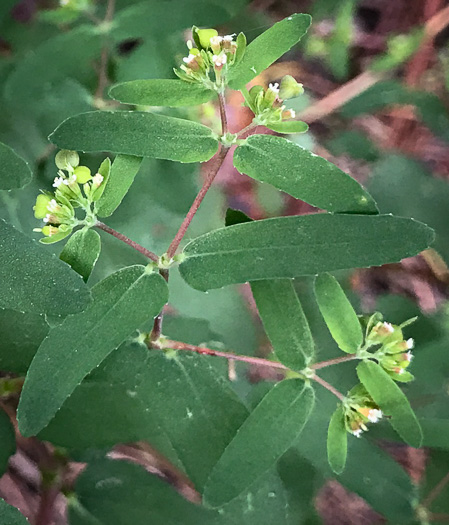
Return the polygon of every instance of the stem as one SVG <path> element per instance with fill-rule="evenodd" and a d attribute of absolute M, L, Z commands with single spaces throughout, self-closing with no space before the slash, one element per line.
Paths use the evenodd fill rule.
<path fill-rule="evenodd" d="M 238 133 L 237 138 L 239 138 L 246 133 L 251 130 L 259 126 L 260 125 L 253 122 L 252 121 L 249 125 L 244 128 Z"/>
<path fill-rule="evenodd" d="M 158 256 L 149 250 L 145 248 L 136 242 L 131 240 L 126 236 L 118 232 L 112 228 L 101 222 L 98 220 L 94 226 L 104 231 L 125 243 L 133 248 L 146 257 L 155 262 L 158 262 Z"/>
<path fill-rule="evenodd" d="M 53 523 L 53 519 L 54 505 L 57 498 L 59 494 L 59 490 L 56 486 L 51 486 L 46 488 L 41 491 L 41 497 L 37 514 L 36 516 L 35 525 L 48 525 Z"/>
<path fill-rule="evenodd" d="M 228 128 L 226 112 L 225 101 L 224 95 L 222 93 L 218 93 L 219 107 L 222 126 L 222 135 L 224 135 L 228 132 Z"/>
<path fill-rule="evenodd" d="M 219 150 L 215 158 L 215 164 L 207 176 L 202 187 L 196 197 L 193 203 L 167 251 L 167 256 L 170 258 L 174 256 L 191 222 L 199 208 L 203 200 L 206 195 L 223 163 L 229 148 L 221 145 Z M 223 128 L 226 126 L 223 122 Z"/>
<path fill-rule="evenodd" d="M 229 360 L 243 362 L 260 366 L 264 366 L 284 370 L 289 370 L 289 368 L 278 362 L 271 361 L 267 359 L 253 357 L 241 355 L 229 352 L 218 351 L 207 348 L 176 341 L 168 340 L 163 342 L 162 347 L 158 345 L 153 346 L 153 348 L 160 349 L 169 349 L 194 352 L 203 355 L 222 357 Z"/>
<path fill-rule="evenodd" d="M 109 46 L 105 45 L 102 50 L 101 53 L 99 69 L 98 78 L 98 85 L 95 94 L 95 99 L 101 99 L 103 96 L 104 90 L 108 82 L 107 69 L 108 62 L 109 58 Z M 102 23 L 105 24 L 112 22 L 114 16 L 115 8 L 115 0 L 108 0 L 105 17 Z"/>
<path fill-rule="evenodd" d="M 353 360 L 360 359 L 354 354 L 352 354 L 348 356 L 345 356 L 321 362 L 311 365 L 310 368 L 316 370 L 330 366 Z"/>
<path fill-rule="evenodd" d="M 342 394 L 337 390 L 330 384 L 320 377 L 316 375 L 314 375 L 311 379 L 315 381 L 325 388 L 337 397 L 339 400 L 344 401 L 345 397 L 343 394 Z"/>
<path fill-rule="evenodd" d="M 421 504 L 423 507 L 428 508 L 433 501 L 437 498 L 448 483 L 449 481 L 449 471 L 441 480 L 431 491 L 429 494 Z"/>
<path fill-rule="evenodd" d="M 160 337 L 162 333 L 163 315 L 163 311 L 161 311 L 159 315 L 155 318 L 152 331 L 151 330 L 150 339 L 152 341 L 157 341 Z M 159 272 L 160 274 L 165 280 L 168 284 L 169 276 L 169 271 L 166 269 L 161 269 Z"/>

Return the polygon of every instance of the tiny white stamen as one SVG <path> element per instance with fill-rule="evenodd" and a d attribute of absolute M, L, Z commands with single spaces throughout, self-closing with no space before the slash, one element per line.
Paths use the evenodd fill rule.
<path fill-rule="evenodd" d="M 279 92 L 279 83 L 270 83 L 269 85 L 269 89 L 273 91 L 274 93 L 278 94 Z"/>

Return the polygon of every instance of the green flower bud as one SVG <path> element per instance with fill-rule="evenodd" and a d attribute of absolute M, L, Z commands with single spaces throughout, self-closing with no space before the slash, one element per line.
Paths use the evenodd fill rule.
<path fill-rule="evenodd" d="M 199 42 L 202 48 L 207 49 L 210 47 L 210 39 L 214 37 L 218 36 L 218 32 L 214 29 L 199 29 L 196 31 Z"/>
<path fill-rule="evenodd" d="M 57 153 L 55 158 L 55 162 L 56 166 L 60 169 L 72 171 L 73 169 L 79 165 L 79 154 L 75 151 L 66 150 L 62 150 Z"/>
<path fill-rule="evenodd" d="M 84 166 L 77 166 L 74 171 L 74 175 L 76 176 L 76 180 L 79 184 L 83 184 L 90 180 L 92 178 L 91 175 L 91 171 L 88 167 Z"/>
<path fill-rule="evenodd" d="M 282 78 L 279 93 L 279 97 L 283 100 L 294 98 L 304 93 L 304 89 L 302 84 L 297 82 L 291 75 L 287 75 Z"/>
<path fill-rule="evenodd" d="M 43 219 L 48 214 L 48 210 L 47 207 L 52 199 L 55 198 L 51 195 L 47 194 L 41 194 L 37 196 L 35 206 L 33 207 L 34 213 L 35 218 L 39 219 Z"/>

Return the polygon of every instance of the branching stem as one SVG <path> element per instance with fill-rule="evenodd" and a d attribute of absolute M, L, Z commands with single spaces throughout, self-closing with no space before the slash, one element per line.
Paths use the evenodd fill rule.
<path fill-rule="evenodd" d="M 341 363 L 358 359 L 358 357 L 354 354 L 350 354 L 350 355 L 337 358 L 316 363 L 310 366 L 310 368 L 316 370 Z"/>

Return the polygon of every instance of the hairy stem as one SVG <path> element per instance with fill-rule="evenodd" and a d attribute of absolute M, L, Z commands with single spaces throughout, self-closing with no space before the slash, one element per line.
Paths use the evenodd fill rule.
<path fill-rule="evenodd" d="M 316 375 L 314 375 L 311 379 L 315 381 L 325 388 L 334 395 L 340 400 L 343 401 L 345 398 L 345 396 L 339 392 L 339 391 L 326 381 L 320 377 Z"/>
<path fill-rule="evenodd" d="M 351 354 L 351 355 L 341 357 L 316 363 L 310 366 L 310 368 L 316 370 L 330 366 L 338 364 L 349 361 L 358 359 L 358 358 L 355 354 Z"/>
<path fill-rule="evenodd" d="M 219 93 L 218 95 L 220 114 L 221 121 L 222 127 L 222 135 L 225 135 L 228 131 L 227 117 L 226 113 L 225 100 L 223 93 Z"/>
<path fill-rule="evenodd" d="M 98 220 L 94 226 L 102 230 L 120 240 L 133 248 L 146 257 L 155 262 L 158 262 L 158 256 L 149 250 L 145 248 L 136 242 L 131 240 L 126 236 L 118 232 L 112 228 L 101 222 Z"/>

